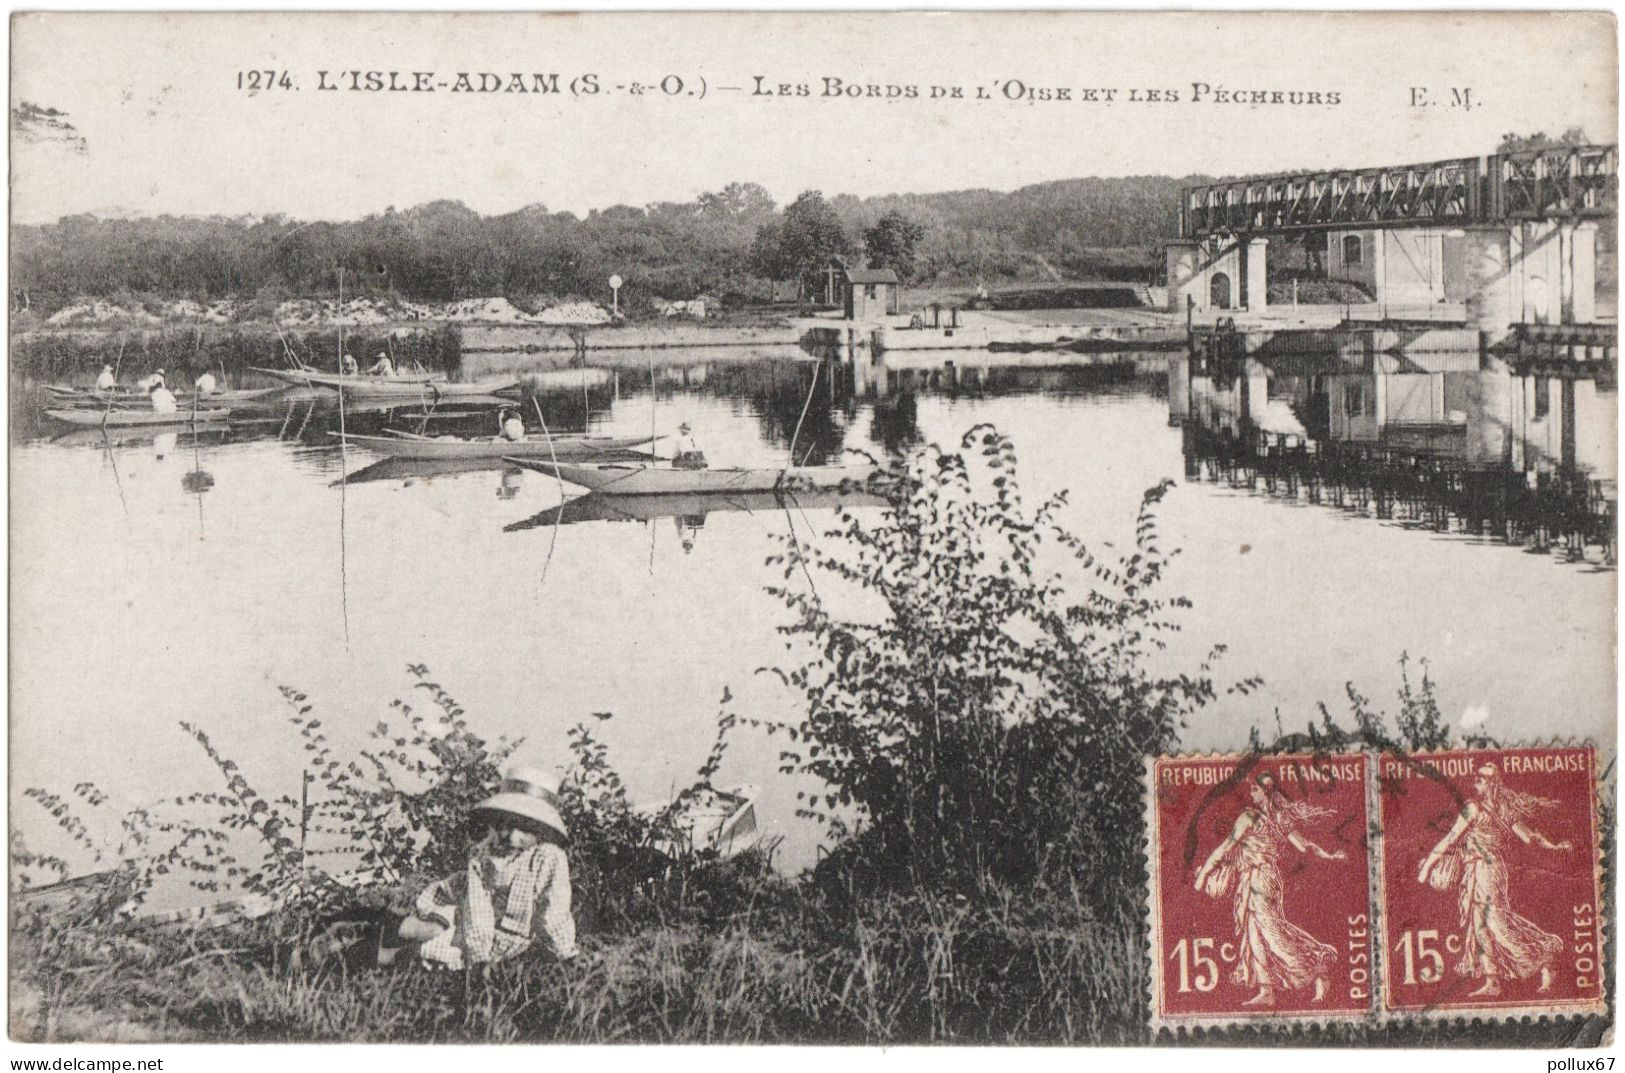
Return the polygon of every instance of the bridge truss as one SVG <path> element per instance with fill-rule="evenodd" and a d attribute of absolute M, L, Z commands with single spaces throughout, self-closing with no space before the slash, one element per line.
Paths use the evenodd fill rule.
<path fill-rule="evenodd" d="M 1546 219 L 1603 218 L 1617 213 L 1617 145 L 1567 146 L 1392 167 L 1296 173 L 1250 178 L 1186 188 L 1181 209 L 1180 236 L 1195 239 L 1214 233 L 1283 232 L 1419 226 L 1452 226 Z"/>

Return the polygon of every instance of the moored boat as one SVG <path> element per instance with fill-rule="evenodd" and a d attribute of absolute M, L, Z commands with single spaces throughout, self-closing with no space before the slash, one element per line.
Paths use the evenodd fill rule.
<path fill-rule="evenodd" d="M 762 837 L 755 811 L 755 802 L 760 790 L 754 785 L 746 784 L 725 790 L 707 787 L 669 804 L 652 803 L 635 806 L 635 811 L 646 819 L 663 821 L 653 847 L 667 856 L 675 858 L 697 853 L 712 854 L 721 859 L 728 859 L 760 844 Z"/>
<path fill-rule="evenodd" d="M 337 389 L 366 379 L 379 380 L 384 378 L 366 376 L 360 373 L 345 375 L 326 373 L 311 368 L 291 369 L 276 369 L 264 367 L 250 367 L 252 371 L 298 386 L 323 387 Z M 390 379 L 397 384 L 418 384 L 446 381 L 445 374 L 402 374 Z"/>
<path fill-rule="evenodd" d="M 613 437 L 598 437 L 582 435 L 561 435 L 550 438 L 531 436 L 519 441 L 494 438 L 472 439 L 448 436 L 430 437 L 403 435 L 380 436 L 341 434 L 346 443 L 397 457 L 417 459 L 463 458 L 500 460 L 509 456 L 580 460 L 621 453 L 655 441 L 653 436 Z"/>
<path fill-rule="evenodd" d="M 604 495 L 650 495 L 735 493 L 801 489 L 864 488 L 876 478 L 880 468 L 874 465 L 761 468 L 721 468 L 691 469 L 620 463 L 569 463 L 507 455 L 503 456 L 516 465 L 552 475 L 579 486 Z"/>
<path fill-rule="evenodd" d="M 378 377 L 351 377 L 344 380 L 340 387 L 347 397 L 365 400 L 385 399 L 422 400 L 434 401 L 445 398 L 494 395 L 517 388 L 519 381 L 515 379 L 482 382 L 456 383 L 443 380 L 424 380 Z"/>
<path fill-rule="evenodd" d="M 63 402 L 84 402 L 124 404 L 145 402 L 148 393 L 133 389 L 120 389 L 108 392 L 58 385 L 47 385 L 45 390 Z M 269 395 L 282 389 L 272 388 L 222 390 L 199 395 L 194 391 L 178 391 L 172 392 L 178 400 L 189 401 L 195 397 L 204 402 L 218 403 L 247 401 Z"/>

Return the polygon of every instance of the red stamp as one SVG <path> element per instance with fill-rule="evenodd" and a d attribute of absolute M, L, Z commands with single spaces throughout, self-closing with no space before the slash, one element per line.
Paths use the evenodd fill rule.
<path fill-rule="evenodd" d="M 1382 860 L 1380 891 L 1382 948 L 1385 960 L 1383 1009 L 1416 1014 L 1480 1011 L 1513 1015 L 1602 1011 L 1604 1000 L 1594 751 L 1588 747 L 1449 751 L 1408 756 L 1382 755 L 1378 783 Z"/>
<path fill-rule="evenodd" d="M 1231 1023 L 1249 1019 L 1360 1019 L 1371 1013 L 1374 992 L 1367 781 L 1371 759 L 1364 754 L 1156 758 L 1148 764 L 1148 806 L 1153 1024 Z"/>

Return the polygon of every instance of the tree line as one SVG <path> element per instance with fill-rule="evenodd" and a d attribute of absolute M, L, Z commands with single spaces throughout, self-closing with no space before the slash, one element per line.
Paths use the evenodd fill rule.
<path fill-rule="evenodd" d="M 534 205 L 507 214 L 481 215 L 457 201 L 441 200 L 402 210 L 393 207 L 356 221 L 305 221 L 283 216 L 108 219 L 76 214 L 51 224 L 13 227 L 12 273 L 15 305 L 47 312 L 81 296 L 259 300 L 272 304 L 290 297 L 332 295 L 341 283 L 348 294 L 432 301 L 506 295 L 511 298 L 603 298 L 611 274 L 623 276 L 622 302 L 699 297 L 766 298 L 775 282 L 816 294 L 831 256 L 893 269 L 911 282 L 952 284 L 1097 276 L 1148 277 L 1158 243 L 1176 232 L 1179 180 L 1168 176 L 1057 181 L 1008 192 L 981 190 L 862 199 L 807 190 L 782 209 L 759 184 L 736 183 L 688 202 L 620 205 L 579 216 Z"/>

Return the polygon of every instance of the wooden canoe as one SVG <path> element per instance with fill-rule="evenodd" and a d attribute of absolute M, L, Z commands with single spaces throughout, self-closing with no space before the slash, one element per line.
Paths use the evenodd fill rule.
<path fill-rule="evenodd" d="M 277 369 L 262 367 L 250 367 L 252 371 L 298 386 L 323 387 L 336 389 L 366 379 L 383 379 L 376 377 L 368 377 L 364 374 L 343 375 L 323 372 L 313 369 Z M 392 379 L 395 384 L 422 384 L 443 381 L 447 378 L 443 374 L 403 374 Z"/>
<path fill-rule="evenodd" d="M 380 436 L 341 434 L 347 444 L 364 447 L 391 456 L 415 459 L 444 459 L 457 458 L 501 460 L 510 456 L 584 460 L 628 451 L 633 448 L 651 443 L 657 437 L 598 437 L 579 435 L 562 435 L 551 438 L 531 436 L 518 442 L 501 439 L 469 439 L 457 437 Z"/>
<path fill-rule="evenodd" d="M 125 404 L 145 402 L 148 397 L 147 393 L 136 390 L 117 390 L 110 392 L 102 392 L 94 390 L 48 385 L 47 390 L 62 401 L 78 403 L 84 402 Z M 221 403 L 247 401 L 269 395 L 281 389 L 272 388 L 220 390 L 200 396 L 200 400 L 212 403 Z M 193 391 L 174 391 L 176 399 L 190 401 L 197 393 Z"/>
<path fill-rule="evenodd" d="M 173 413 L 159 413 L 148 410 L 50 409 L 45 411 L 48 416 L 65 423 L 82 426 L 125 427 L 159 425 L 181 425 L 223 420 L 229 417 L 231 410 L 227 408 L 202 410 L 181 409 Z"/>
<path fill-rule="evenodd" d="M 875 465 L 771 468 L 727 468 L 687 469 L 637 464 L 611 463 L 599 464 L 552 462 L 534 458 L 505 455 L 513 464 L 542 472 L 603 495 L 653 495 L 741 493 L 800 489 L 865 488 L 880 471 Z"/>
<path fill-rule="evenodd" d="M 489 396 L 516 388 L 519 382 L 515 379 L 485 382 L 459 383 L 383 377 L 351 377 L 344 380 L 340 387 L 347 397 L 360 400 L 399 399 L 405 401 L 433 401 L 470 396 Z"/>

